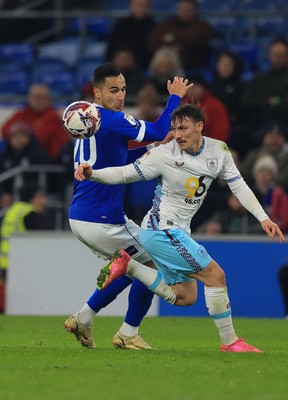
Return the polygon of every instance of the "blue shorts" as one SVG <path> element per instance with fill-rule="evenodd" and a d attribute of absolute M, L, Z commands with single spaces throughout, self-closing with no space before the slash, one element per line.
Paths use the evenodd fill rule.
<path fill-rule="evenodd" d="M 188 274 L 197 273 L 206 267 L 212 259 L 204 247 L 195 241 L 184 231 L 180 229 L 158 230 L 148 230 L 140 228 L 140 241 L 145 250 L 149 253 L 158 269 L 161 273 L 166 284 L 174 284 L 193 280 L 193 278 L 187 276 Z"/>

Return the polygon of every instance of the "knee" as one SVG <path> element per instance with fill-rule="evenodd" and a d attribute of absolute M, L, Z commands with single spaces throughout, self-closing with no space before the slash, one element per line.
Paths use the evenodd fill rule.
<path fill-rule="evenodd" d="M 193 293 L 186 293 L 183 295 L 177 295 L 177 296 L 176 300 L 175 305 L 180 306 L 187 306 L 195 304 L 197 299 L 197 294 Z"/>
<path fill-rule="evenodd" d="M 210 272 L 205 283 L 204 282 L 205 286 L 216 287 L 225 287 L 226 285 L 226 279 L 224 270 L 214 261 L 212 263 Z"/>

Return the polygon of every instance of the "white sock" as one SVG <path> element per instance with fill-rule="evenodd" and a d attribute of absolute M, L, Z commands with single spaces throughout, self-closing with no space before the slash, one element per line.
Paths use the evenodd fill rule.
<path fill-rule="evenodd" d="M 176 296 L 172 289 L 169 285 L 165 284 L 163 280 L 162 281 L 162 276 L 160 272 L 144 265 L 138 262 L 131 258 L 128 265 L 127 273 L 136 278 L 140 281 L 145 285 L 152 291 L 165 300 L 171 304 L 174 304 L 176 300 Z"/>
<path fill-rule="evenodd" d="M 231 309 L 228 295 L 227 288 L 213 288 L 204 286 L 205 299 L 208 312 L 213 319 L 220 336 L 221 342 L 227 346 L 235 342 L 238 338 L 235 333 L 232 320 L 231 313 Z"/>
<path fill-rule="evenodd" d="M 119 328 L 119 332 L 123 335 L 128 337 L 132 337 L 138 334 L 138 328 L 140 327 L 135 327 L 130 325 L 125 322 L 124 321 L 120 329 Z"/>
<path fill-rule="evenodd" d="M 94 318 L 97 313 L 92 309 L 91 309 L 87 303 L 86 303 L 77 315 L 78 319 L 82 324 L 87 325 L 91 325 Z"/>

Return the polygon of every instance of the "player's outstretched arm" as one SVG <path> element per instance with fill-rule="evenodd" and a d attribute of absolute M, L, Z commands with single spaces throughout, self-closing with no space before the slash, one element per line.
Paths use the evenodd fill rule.
<path fill-rule="evenodd" d="M 173 80 L 174 81 L 168 80 L 167 83 L 167 89 L 170 95 L 174 94 L 177 95 L 182 98 L 186 95 L 187 91 L 193 86 L 193 83 L 188 84 L 188 79 L 186 79 L 182 77 L 175 76 Z"/>
<path fill-rule="evenodd" d="M 76 180 L 81 181 L 88 179 L 92 176 L 92 169 L 91 165 L 87 164 L 79 164 L 74 173 L 74 176 Z"/>
<path fill-rule="evenodd" d="M 284 235 L 278 225 L 269 219 L 265 219 L 261 224 L 262 228 L 266 233 L 271 240 L 275 240 L 274 239 L 276 235 L 279 237 L 279 241 L 282 243 L 286 242 L 285 241 Z"/>

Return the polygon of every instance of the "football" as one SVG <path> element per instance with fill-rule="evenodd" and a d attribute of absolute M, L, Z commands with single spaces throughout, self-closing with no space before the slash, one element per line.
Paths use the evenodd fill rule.
<path fill-rule="evenodd" d="M 85 101 L 77 101 L 72 103 L 64 110 L 62 118 L 63 125 L 66 130 L 73 138 L 78 139 L 83 139 L 88 138 L 94 135 L 98 130 L 100 126 L 101 122 L 101 117 L 100 113 L 98 109 L 95 105 Z"/>

